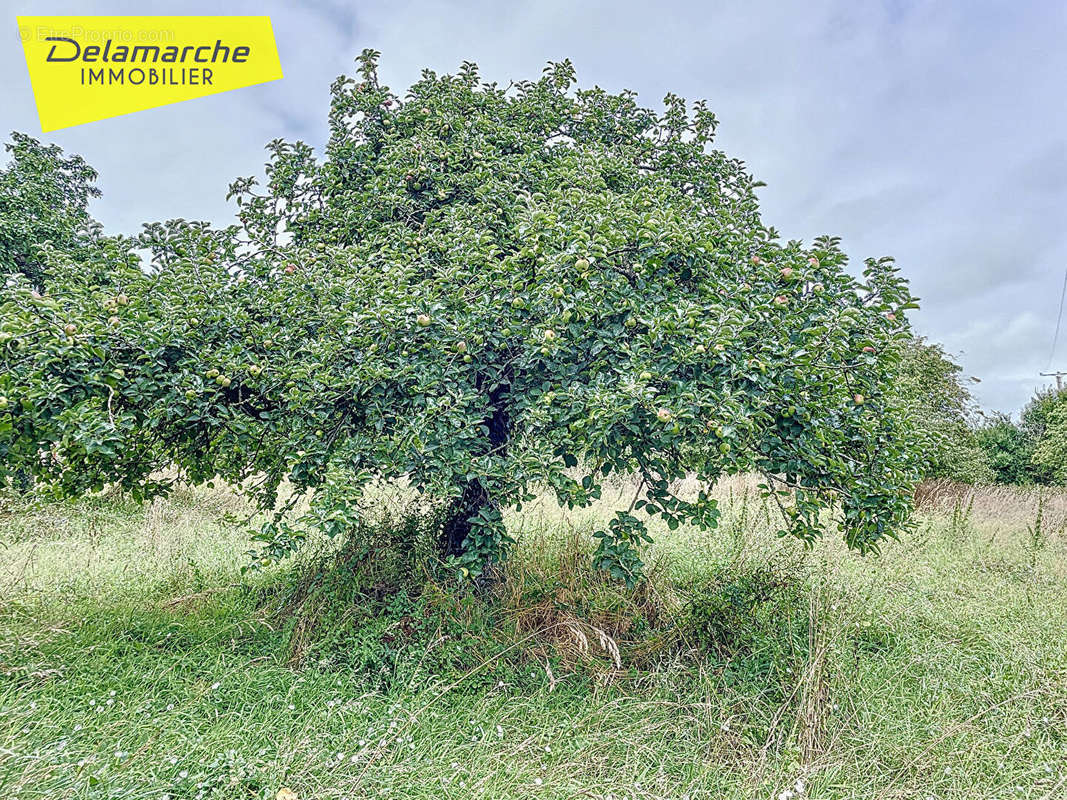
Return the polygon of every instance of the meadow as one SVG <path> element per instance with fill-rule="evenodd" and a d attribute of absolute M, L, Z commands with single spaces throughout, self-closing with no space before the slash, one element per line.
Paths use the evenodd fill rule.
<path fill-rule="evenodd" d="M 747 479 L 737 478 L 716 487 L 724 518 L 716 531 L 653 529 L 647 581 L 629 590 L 589 568 L 590 532 L 634 488 L 622 482 L 600 506 L 569 512 L 544 499 L 507 518 L 517 550 L 493 582 L 461 592 L 425 553 L 432 516 L 403 493 L 383 494 L 381 518 L 343 542 L 313 542 L 290 562 L 250 572 L 244 501 L 221 489 L 185 489 L 144 507 L 111 493 L 65 504 L 8 494 L 0 505 L 0 798 L 596 798 L 603 800 L 706 798 L 1063 798 L 1067 787 L 1067 493 L 1006 488 L 924 487 L 915 530 L 874 556 L 860 557 L 830 535 L 811 549 L 775 536 L 776 518 Z"/>

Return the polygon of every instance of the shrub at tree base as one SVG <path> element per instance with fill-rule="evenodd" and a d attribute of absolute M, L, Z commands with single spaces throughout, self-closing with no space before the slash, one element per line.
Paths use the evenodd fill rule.
<path fill-rule="evenodd" d="M 717 121 L 705 105 L 667 95 L 662 115 L 638 106 L 632 94 L 576 89 L 570 62 L 551 65 L 540 79 L 501 86 L 481 83 L 473 64 L 453 76 L 425 75 L 401 98 L 378 83 L 374 52 L 365 52 L 358 76 L 333 84 L 329 141 L 321 162 L 306 143 L 272 142 L 265 186 L 246 178 L 233 184 L 240 223 L 223 231 L 183 220 L 148 226 L 137 244 L 152 251 L 152 270 L 131 268 L 101 245 L 110 270 L 87 269 L 55 253 L 45 296 L 17 277 L 4 287 L 0 446 L 5 473 L 22 464 L 65 495 L 83 493 L 115 481 L 141 497 L 164 491 L 177 480 L 242 482 L 270 517 L 260 532 L 264 557 L 282 557 L 314 527 L 332 535 L 347 531 L 360 516 L 362 491 L 371 481 L 405 479 L 446 508 L 440 547 L 462 572 L 478 573 L 505 554 L 509 540 L 500 515 L 546 486 L 570 507 L 590 503 L 611 473 L 636 471 L 640 492 L 598 536 L 597 564 L 626 581 L 638 576 L 647 516 L 705 527 L 716 525 L 717 507 L 705 492 L 686 500 L 671 494 L 671 481 L 693 470 L 706 485 L 726 473 L 758 471 L 782 505 L 789 532 L 810 541 L 824 528 L 819 513 L 832 505 L 849 546 L 869 552 L 907 523 L 915 449 L 890 391 L 912 299 L 889 259 L 869 260 L 859 281 L 848 273 L 836 239 L 783 243 L 759 218 L 754 181 L 739 162 L 709 147 Z M 283 480 L 296 490 L 284 503 L 277 498 Z M 311 496 L 307 513 L 291 513 L 302 496 Z"/>

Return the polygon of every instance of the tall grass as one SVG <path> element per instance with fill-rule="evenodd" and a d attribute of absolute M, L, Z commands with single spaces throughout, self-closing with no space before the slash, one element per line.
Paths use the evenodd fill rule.
<path fill-rule="evenodd" d="M 775 536 L 777 520 L 745 478 L 716 487 L 725 514 L 717 532 L 654 527 L 647 582 L 629 590 L 589 568 L 590 534 L 634 487 L 622 480 L 599 506 L 568 512 L 546 497 L 507 518 L 517 550 L 493 583 L 472 592 L 459 592 L 414 543 L 432 526 L 401 492 L 383 496 L 383 518 L 344 543 L 317 542 L 295 561 L 259 574 L 241 574 L 249 541 L 226 517 L 247 510 L 225 491 L 190 490 L 143 508 L 113 496 L 60 505 L 5 498 L 0 510 L 0 796 L 28 798 L 270 798 L 286 787 L 301 798 L 393 797 L 680 798 L 1059 798 L 1067 794 L 1067 494 L 1003 489 L 924 488 L 917 532 L 875 558 L 861 558 L 830 538 L 810 549 Z"/>

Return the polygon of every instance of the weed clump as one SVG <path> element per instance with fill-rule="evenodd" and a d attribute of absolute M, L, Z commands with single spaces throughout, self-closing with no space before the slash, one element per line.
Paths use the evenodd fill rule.
<path fill-rule="evenodd" d="M 781 671 L 805 655 L 807 578 L 797 562 L 775 561 L 758 564 L 734 559 L 679 582 L 669 577 L 666 565 L 652 565 L 645 579 L 629 587 L 593 567 L 591 538 L 577 533 L 557 542 L 537 542 L 545 558 L 513 559 L 477 585 L 461 581 L 434 554 L 443 519 L 434 508 L 413 500 L 389 514 L 357 526 L 340 545 L 324 549 L 260 590 L 259 606 L 287 638 L 290 667 L 349 670 L 376 691 L 460 680 L 469 688 L 500 684 L 575 685 L 624 681 L 669 663 L 688 671 L 720 667 L 736 660 L 752 676 Z"/>

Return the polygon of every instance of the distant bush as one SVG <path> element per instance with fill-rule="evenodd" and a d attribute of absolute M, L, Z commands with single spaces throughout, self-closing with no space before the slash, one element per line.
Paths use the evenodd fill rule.
<path fill-rule="evenodd" d="M 1027 484 L 1033 482 L 1031 463 L 1033 445 L 1022 429 L 1007 416 L 1002 414 L 994 416 L 975 432 L 976 440 L 994 474 L 994 481 L 999 484 Z"/>
<path fill-rule="evenodd" d="M 994 473 L 997 483 L 1050 485 L 1067 483 L 1067 390 L 1048 389 L 1037 393 L 1023 409 L 1018 425 L 1003 413 L 993 417 L 976 431 L 977 441 Z"/>
<path fill-rule="evenodd" d="M 1039 390 L 1023 409 L 1017 424 L 1010 416 L 1000 413 L 982 414 L 969 389 L 979 379 L 964 376 L 961 368 L 940 345 L 916 336 L 900 345 L 901 360 L 896 394 L 900 405 L 907 412 L 916 440 L 922 445 L 923 479 L 971 484 L 1061 485 L 1067 483 L 1067 390 Z"/>

